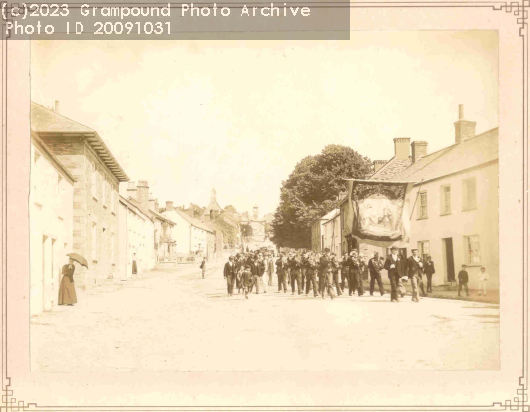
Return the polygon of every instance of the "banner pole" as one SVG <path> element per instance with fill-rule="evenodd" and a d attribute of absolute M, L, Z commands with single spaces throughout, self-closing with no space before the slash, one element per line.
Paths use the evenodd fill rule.
<path fill-rule="evenodd" d="M 412 217 L 418 197 L 419 196 L 422 185 L 424 179 L 422 179 L 419 186 L 417 194 L 413 207 L 411 211 L 411 216 L 410 214 L 409 220 L 413 219 L 412 218 Z"/>

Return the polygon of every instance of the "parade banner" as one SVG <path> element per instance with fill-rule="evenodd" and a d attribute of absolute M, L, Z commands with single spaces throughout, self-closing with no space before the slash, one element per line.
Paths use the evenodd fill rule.
<path fill-rule="evenodd" d="M 381 247 L 390 247 L 395 246 L 401 248 L 408 247 L 410 236 L 410 193 L 414 182 L 402 182 L 359 180 L 349 180 L 349 200 L 352 214 L 351 227 L 351 234 L 361 242 Z"/>

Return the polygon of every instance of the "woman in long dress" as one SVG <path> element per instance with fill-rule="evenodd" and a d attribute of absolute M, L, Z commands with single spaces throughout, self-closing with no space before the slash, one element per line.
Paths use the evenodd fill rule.
<path fill-rule="evenodd" d="M 62 266 L 62 273 L 63 277 L 59 288 L 58 305 L 68 305 L 73 306 L 73 304 L 77 303 L 77 298 L 74 283 L 73 276 L 75 269 L 74 260 L 70 258 L 69 260 L 69 264 Z"/>

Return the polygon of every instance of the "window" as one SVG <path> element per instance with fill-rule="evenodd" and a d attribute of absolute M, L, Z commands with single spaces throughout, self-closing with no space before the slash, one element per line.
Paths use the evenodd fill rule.
<path fill-rule="evenodd" d="M 476 177 L 465 179 L 462 182 L 462 188 L 463 192 L 462 197 L 462 210 L 469 210 L 476 209 L 477 198 L 476 185 Z"/>
<path fill-rule="evenodd" d="M 114 191 L 112 186 L 110 186 L 111 196 L 111 212 L 115 213 L 116 208 L 115 191 Z"/>
<path fill-rule="evenodd" d="M 425 219 L 428 217 L 427 214 L 427 192 L 420 192 L 419 197 L 418 218 L 419 219 Z"/>
<path fill-rule="evenodd" d="M 345 218 L 345 209 L 343 208 L 341 208 L 340 213 L 340 223 L 343 231 L 344 229 L 345 231 L 345 226 L 344 222 Z"/>
<path fill-rule="evenodd" d="M 446 185 L 441 187 L 441 214 L 444 215 L 451 214 L 451 189 L 450 185 Z"/>
<path fill-rule="evenodd" d="M 479 236 L 477 235 L 470 236 L 465 236 L 464 241 L 466 260 L 466 264 L 473 265 L 479 265 L 481 261 L 480 255 L 480 251 Z"/>
<path fill-rule="evenodd" d="M 97 238 L 97 224 L 93 222 L 92 224 L 91 235 L 92 251 L 91 255 L 93 261 L 97 261 L 97 249 L 98 245 Z"/>
<path fill-rule="evenodd" d="M 429 241 L 419 241 L 418 244 L 418 252 L 419 256 L 423 259 L 426 259 L 427 256 L 430 255 L 430 245 Z"/>

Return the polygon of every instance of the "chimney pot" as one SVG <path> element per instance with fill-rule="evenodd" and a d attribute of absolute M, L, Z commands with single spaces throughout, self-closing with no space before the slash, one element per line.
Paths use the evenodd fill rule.
<path fill-rule="evenodd" d="M 59 102 L 57 99 L 55 102 L 55 107 L 54 109 L 55 113 L 60 114 L 60 107 Z"/>
<path fill-rule="evenodd" d="M 459 120 L 464 120 L 464 106 L 463 104 L 459 104 Z"/>
<path fill-rule="evenodd" d="M 174 209 L 173 205 L 173 201 L 166 201 L 166 211 L 172 211 Z"/>
<path fill-rule="evenodd" d="M 394 138 L 395 154 L 395 158 L 398 160 L 406 160 L 409 158 L 410 154 L 410 138 L 405 137 L 402 137 L 398 138 Z"/>

